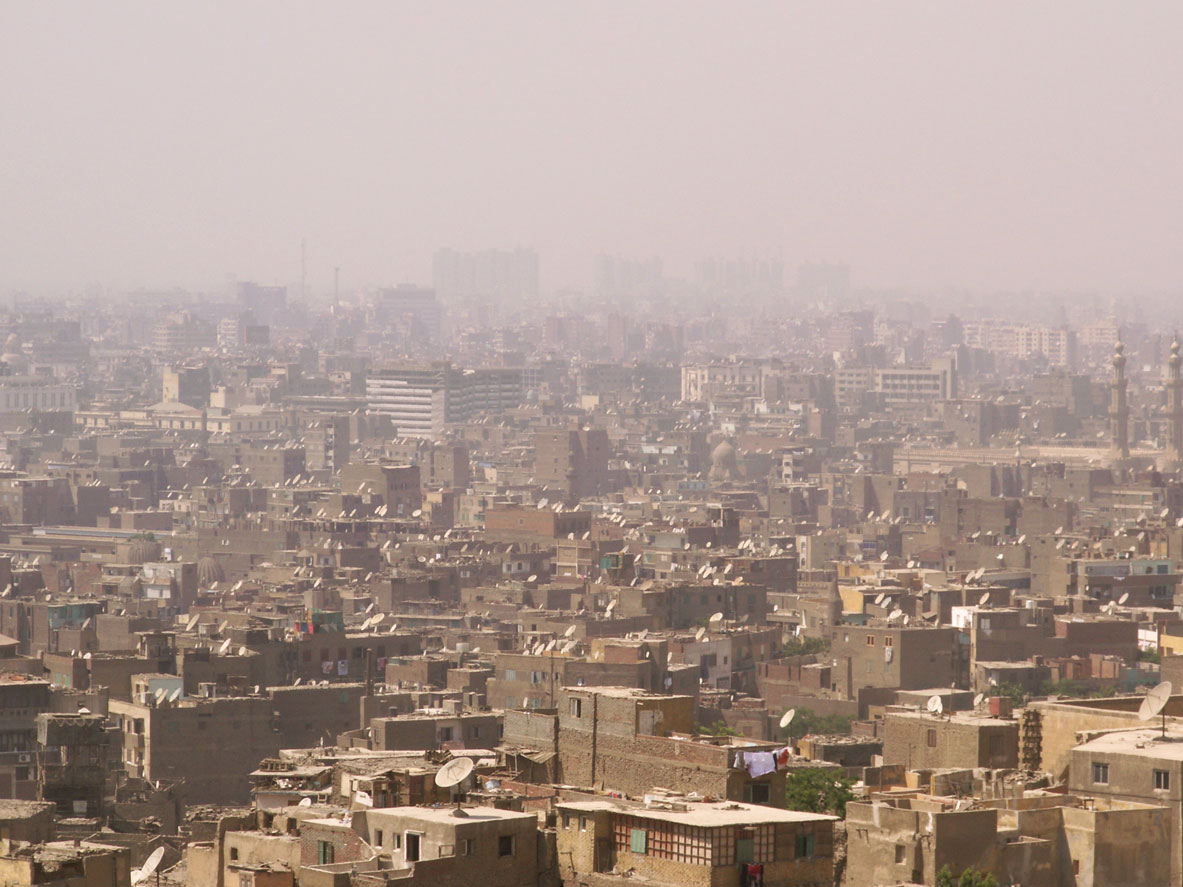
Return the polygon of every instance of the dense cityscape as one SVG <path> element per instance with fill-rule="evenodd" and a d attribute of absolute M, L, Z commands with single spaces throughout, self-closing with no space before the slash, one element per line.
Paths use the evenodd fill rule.
<path fill-rule="evenodd" d="M 173 293 L 60 303 L 15 299 L 3 319 L 0 586 L 0 782 L 5 883 L 62 887 L 449 884 L 480 877 L 497 884 L 606 885 L 634 877 L 653 884 L 932 885 L 969 870 L 1005 884 L 1179 884 L 1183 747 L 1183 619 L 1176 604 L 1183 553 L 1183 383 L 1179 342 L 1158 326 L 1113 317 L 1045 326 L 854 290 L 845 265 L 803 265 L 790 278 L 777 261 L 711 260 L 691 282 L 664 280 L 658 260 L 598 259 L 596 295 L 583 304 L 540 295 L 538 255 L 524 249 L 438 253 L 432 283 L 320 294 L 239 281 L 222 295 Z M 743 317 L 722 307 L 738 302 L 802 306 Z"/>

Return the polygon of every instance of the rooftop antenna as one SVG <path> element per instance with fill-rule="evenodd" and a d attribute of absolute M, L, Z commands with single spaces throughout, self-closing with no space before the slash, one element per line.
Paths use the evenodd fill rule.
<path fill-rule="evenodd" d="M 1163 681 L 1149 691 L 1138 712 L 1138 719 L 1145 721 L 1151 720 L 1157 715 L 1162 714 L 1162 730 L 1161 735 L 1165 740 L 1165 708 L 1172 692 L 1172 684 L 1168 681 Z"/>
<path fill-rule="evenodd" d="M 451 760 L 437 771 L 434 780 L 436 785 L 441 788 L 454 788 L 464 782 L 473 771 L 474 765 L 471 758 L 464 757 Z M 469 815 L 460 807 L 459 792 L 455 791 L 456 807 L 452 815 L 460 817 L 466 817 Z"/>

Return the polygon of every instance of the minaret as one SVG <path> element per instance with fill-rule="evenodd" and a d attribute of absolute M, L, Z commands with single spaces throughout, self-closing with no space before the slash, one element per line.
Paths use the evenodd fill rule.
<path fill-rule="evenodd" d="M 1126 361 L 1124 354 L 1124 344 L 1119 340 L 1116 344 L 1112 361 L 1114 371 L 1111 386 L 1111 399 L 1109 409 L 1113 457 L 1118 460 L 1128 459 L 1130 454 L 1129 441 L 1129 411 L 1127 399 L 1127 381 L 1124 373 Z"/>
<path fill-rule="evenodd" d="M 1167 377 L 1164 384 L 1166 399 L 1166 409 L 1170 431 L 1170 437 L 1166 449 L 1166 456 L 1168 463 L 1183 462 L 1183 378 L 1180 371 L 1183 360 L 1180 355 L 1181 345 L 1177 335 L 1170 348 Z"/>

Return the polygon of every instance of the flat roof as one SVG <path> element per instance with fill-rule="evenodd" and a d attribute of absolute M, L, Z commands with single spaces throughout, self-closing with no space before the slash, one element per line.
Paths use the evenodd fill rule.
<path fill-rule="evenodd" d="M 720 827 L 724 826 L 838 820 L 835 816 L 756 805 L 727 802 L 708 803 L 687 801 L 671 798 L 670 803 L 685 803 L 689 809 L 684 811 L 638 806 L 625 806 L 607 801 L 592 801 L 560 802 L 556 806 L 560 808 L 588 812 L 607 811 L 661 821 L 710 827 Z"/>
<path fill-rule="evenodd" d="M 1075 747 L 1074 751 L 1083 751 L 1118 754 L 1156 759 L 1183 760 L 1183 733 L 1176 731 L 1169 731 L 1164 739 L 1160 728 L 1149 728 L 1138 730 L 1124 730 L 1107 733 Z"/>
<path fill-rule="evenodd" d="M 463 824 L 469 822 L 522 820 L 527 819 L 537 821 L 537 814 L 533 812 L 525 812 L 482 806 L 466 806 L 462 808 L 467 816 L 455 816 L 455 806 L 450 806 L 430 807 L 408 806 L 399 807 L 373 808 L 368 812 L 384 814 L 423 821 Z"/>

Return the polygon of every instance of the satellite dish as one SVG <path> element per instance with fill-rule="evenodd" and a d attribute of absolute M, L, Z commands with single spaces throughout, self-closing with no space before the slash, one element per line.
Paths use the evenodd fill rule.
<path fill-rule="evenodd" d="M 783 729 L 788 727 L 793 720 L 796 713 L 795 709 L 788 709 L 782 716 L 779 722 L 779 726 Z"/>
<path fill-rule="evenodd" d="M 883 603 L 886 596 L 885 593 L 880 592 L 873 601 L 876 606 L 881 606 Z"/>
<path fill-rule="evenodd" d="M 706 627 L 700 627 L 695 634 L 695 640 L 701 642 L 706 633 Z"/>
<path fill-rule="evenodd" d="M 219 655 L 225 655 L 229 649 L 231 644 L 231 639 L 227 638 L 220 646 L 219 651 Z"/>
<path fill-rule="evenodd" d="M 155 873 L 165 853 L 165 848 L 162 846 L 155 849 L 145 862 L 142 868 L 132 871 L 131 878 L 131 884 L 136 887 L 140 884 L 145 882 L 151 875 Z"/>
<path fill-rule="evenodd" d="M 239 647 L 238 652 L 238 656 L 246 656 L 248 652 L 248 648 L 244 645 Z"/>
<path fill-rule="evenodd" d="M 412 518 L 419 518 L 422 514 L 422 509 L 416 509 L 412 511 Z"/>
<path fill-rule="evenodd" d="M 895 609 L 889 613 L 887 617 L 887 621 L 893 622 L 899 619 L 904 615 L 902 611 L 903 610 Z"/>
<path fill-rule="evenodd" d="M 301 677 L 297 677 L 293 682 L 293 686 L 298 686 L 302 683 L 302 679 Z"/>
<path fill-rule="evenodd" d="M 1146 696 L 1138 712 L 1138 718 L 1144 721 L 1149 720 L 1163 712 L 1172 692 L 1172 684 L 1168 681 L 1164 681 L 1153 688 Z M 1163 718 L 1165 735 L 1165 712 Z"/>
<path fill-rule="evenodd" d="M 724 615 L 720 612 L 715 612 L 709 619 L 709 623 L 712 628 L 716 627 L 722 623 L 724 619 Z"/>
<path fill-rule="evenodd" d="M 452 788 L 464 782 L 472 772 L 474 768 L 473 762 L 470 758 L 464 757 L 451 760 L 437 771 L 434 779 L 437 786 L 441 788 Z M 458 803 L 453 815 L 465 816 Z"/>
<path fill-rule="evenodd" d="M 527 583 L 535 583 L 538 578 L 536 574 L 530 574 L 527 578 Z"/>
<path fill-rule="evenodd" d="M 162 702 L 164 698 L 167 691 L 163 688 L 158 688 L 155 692 L 155 700 L 157 703 Z"/>
<path fill-rule="evenodd" d="M 312 806 L 312 798 L 308 797 L 304 797 L 297 805 L 299 807 L 308 807 Z"/>
<path fill-rule="evenodd" d="M 939 695 L 931 695 L 926 704 L 926 709 L 931 713 L 937 716 L 943 713 L 943 701 Z"/>
<path fill-rule="evenodd" d="M 881 554 L 880 559 L 881 561 L 885 562 L 887 561 L 889 557 L 889 552 L 885 551 Z"/>
<path fill-rule="evenodd" d="M 192 631 L 196 626 L 200 618 L 200 614 L 193 614 L 188 621 L 185 627 L 185 631 Z"/>
<path fill-rule="evenodd" d="M 577 631 L 577 626 L 573 624 L 568 627 L 564 632 L 564 636 L 568 638 L 572 637 Z"/>
<path fill-rule="evenodd" d="M 991 597 L 989 592 L 984 592 L 979 599 L 979 606 L 987 606 L 990 602 L 990 597 Z"/>
<path fill-rule="evenodd" d="M 1118 605 L 1125 605 L 1129 598 L 1129 592 L 1124 592 L 1118 600 Z"/>
<path fill-rule="evenodd" d="M 1026 536 L 1027 535 L 1023 534 L 1018 538 L 1017 543 L 1021 545 L 1025 543 L 1026 539 Z"/>
<path fill-rule="evenodd" d="M 977 693 L 974 699 L 974 707 L 976 708 L 980 707 L 985 698 L 985 693 Z"/>

